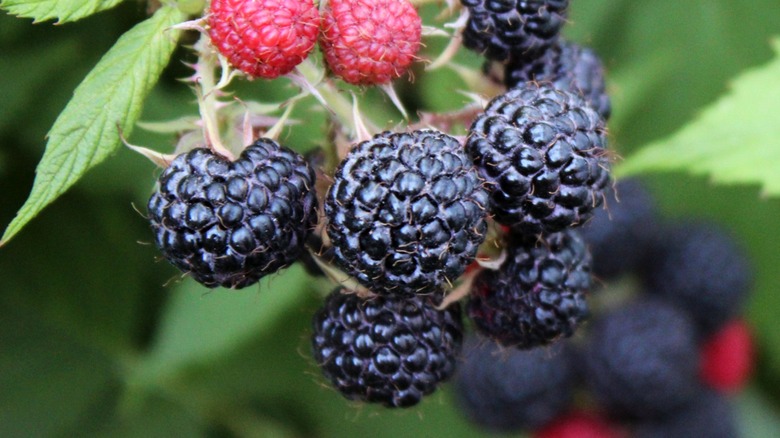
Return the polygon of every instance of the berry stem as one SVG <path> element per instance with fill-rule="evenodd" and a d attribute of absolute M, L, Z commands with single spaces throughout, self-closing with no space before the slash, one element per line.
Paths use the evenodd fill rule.
<path fill-rule="evenodd" d="M 374 296 L 372 292 L 360 284 L 356 280 L 323 259 L 320 255 L 315 252 L 310 250 L 309 252 L 312 258 L 325 275 L 334 283 L 347 290 L 354 292 L 363 298 L 368 298 Z"/>
<path fill-rule="evenodd" d="M 456 111 L 435 113 L 427 112 L 421 112 L 419 122 L 410 125 L 410 129 L 416 130 L 428 128 L 432 127 L 441 131 L 454 135 L 456 126 L 461 125 L 467 129 L 473 122 L 477 115 L 481 113 L 484 109 L 483 105 L 475 103 L 471 103 L 461 109 Z"/>
<path fill-rule="evenodd" d="M 443 3 L 445 3 L 450 7 L 451 2 L 449 1 L 437 0 L 409 0 L 410 3 L 416 7 L 425 6 L 423 5 L 431 4 L 435 4 L 439 5 Z"/>
<path fill-rule="evenodd" d="M 203 34 L 194 47 L 198 54 L 198 60 L 195 66 L 196 73 L 195 78 L 195 86 L 200 114 L 203 121 L 203 128 L 204 140 L 210 149 L 232 161 L 236 160 L 235 155 L 221 143 L 217 112 L 217 88 L 214 74 L 219 62 L 214 52 L 207 47 L 208 38 Z"/>
<path fill-rule="evenodd" d="M 327 104 L 328 108 L 336 120 L 348 129 L 353 136 L 359 132 L 359 128 L 357 125 L 353 116 L 353 105 L 337 88 L 333 83 L 326 78 L 319 81 L 324 76 L 322 70 L 310 60 L 306 60 L 297 67 L 299 72 L 308 80 L 315 84 L 323 99 Z M 379 132 L 377 125 L 363 114 L 363 123 L 370 132 Z"/>

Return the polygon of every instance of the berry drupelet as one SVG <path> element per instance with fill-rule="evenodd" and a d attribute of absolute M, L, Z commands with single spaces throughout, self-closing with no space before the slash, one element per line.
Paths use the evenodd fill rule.
<path fill-rule="evenodd" d="M 301 156 L 271 140 L 263 138 L 246 148 L 235 162 L 231 162 L 206 149 L 196 149 L 176 157 L 160 176 L 157 189 L 148 202 L 149 218 L 157 246 L 171 263 L 207 287 L 242 288 L 257 282 L 260 278 L 292 264 L 303 251 L 304 242 L 317 222 L 317 199 L 313 191 L 315 175 L 312 169 Z"/>

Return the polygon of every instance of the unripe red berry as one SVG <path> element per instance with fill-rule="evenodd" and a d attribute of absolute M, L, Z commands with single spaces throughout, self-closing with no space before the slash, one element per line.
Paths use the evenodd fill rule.
<path fill-rule="evenodd" d="M 271 79 L 288 73 L 304 60 L 314 48 L 319 30 L 321 20 L 317 6 L 310 0 L 212 0 L 208 16 L 208 30 L 212 43 L 221 54 L 225 56 L 233 67 L 253 77 Z"/>
<path fill-rule="evenodd" d="M 750 328 L 744 320 L 738 319 L 729 323 L 713 335 L 701 347 L 701 377 L 708 385 L 717 390 L 728 393 L 740 391 L 751 377 L 755 363 L 755 348 Z"/>
<path fill-rule="evenodd" d="M 349 83 L 359 85 L 374 85 L 387 83 L 401 76 L 416 58 L 416 54 L 420 48 L 421 32 L 421 20 L 413 5 L 407 0 L 330 0 L 324 12 L 320 44 L 326 63 L 333 74 Z"/>

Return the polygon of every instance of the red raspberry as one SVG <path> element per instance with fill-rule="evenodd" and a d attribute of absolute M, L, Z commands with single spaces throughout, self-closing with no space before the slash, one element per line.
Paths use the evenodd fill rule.
<path fill-rule="evenodd" d="M 363 85 L 385 84 L 402 75 L 414 60 L 420 47 L 421 31 L 421 20 L 413 5 L 407 0 L 331 0 L 324 12 L 320 44 L 327 64 L 333 74 L 352 84 Z"/>
<path fill-rule="evenodd" d="M 717 390 L 728 393 L 739 391 L 744 386 L 751 376 L 755 362 L 755 348 L 749 326 L 744 320 L 739 319 L 733 321 L 714 334 L 701 347 L 701 377 L 708 385 Z"/>
<path fill-rule="evenodd" d="M 208 17 L 209 32 L 212 42 L 236 69 L 240 70 L 251 76 L 271 79 L 290 72 L 307 57 L 315 45 L 321 20 L 317 8 L 311 0 L 212 0 Z"/>
<path fill-rule="evenodd" d="M 542 428 L 533 433 L 532 438 L 623 438 L 627 436 L 624 431 L 597 414 L 584 412 L 572 412 L 558 418 Z"/>

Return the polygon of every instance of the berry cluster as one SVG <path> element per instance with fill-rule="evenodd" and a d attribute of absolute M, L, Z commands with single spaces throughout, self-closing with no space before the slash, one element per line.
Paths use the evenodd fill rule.
<path fill-rule="evenodd" d="M 554 16 L 542 13 L 544 5 L 536 7 L 541 17 L 518 24 L 520 32 L 535 32 L 529 26 L 551 24 L 537 34 L 550 41 L 533 52 L 557 61 L 553 73 L 561 76 L 559 84 L 517 80 L 508 91 L 494 98 L 472 121 L 465 146 L 446 133 L 422 129 L 406 133 L 382 133 L 351 147 L 336 170 L 324 206 L 329 246 L 323 253 L 362 287 L 371 298 L 352 298 L 363 307 L 381 306 L 391 312 L 392 302 L 417 307 L 420 301 L 438 300 L 444 287 L 454 284 L 474 259 L 488 233 L 488 221 L 505 226 L 499 239 L 504 261 L 495 269 L 473 270 L 460 287 L 472 291 L 467 304 L 468 314 L 479 330 L 506 345 L 529 348 L 570 336 L 587 313 L 585 297 L 591 285 L 591 259 L 585 244 L 574 228 L 585 223 L 602 203 L 603 192 L 610 179 L 603 106 L 596 108 L 590 102 L 604 103 L 592 93 L 605 88 L 592 82 L 601 72 L 585 77 L 577 55 L 558 62 L 559 57 L 545 55 L 557 36 L 559 24 L 552 23 L 566 5 L 550 6 Z M 353 357 L 358 338 L 363 345 L 369 340 L 357 337 L 356 327 L 342 324 L 341 300 L 329 299 L 315 320 L 314 353 L 326 376 L 347 398 L 381 402 L 388 406 L 405 406 L 416 402 L 429 391 L 399 392 L 391 374 L 399 369 L 392 367 L 379 378 L 370 365 L 390 354 L 403 362 L 404 352 L 382 341 L 371 341 L 377 347 L 360 361 L 352 363 L 352 376 L 345 376 L 346 357 Z M 426 345 L 426 357 L 443 357 L 458 350 L 448 342 Z M 537 40 L 526 40 L 512 50 L 525 51 Z M 428 376 L 428 381 L 438 382 L 449 376 L 449 372 Z M 345 330 L 334 337 L 322 334 L 336 327 Z M 584 77 L 575 83 L 562 77 Z M 581 94 L 587 82 L 590 95 Z M 471 26 L 463 34 L 467 42 Z M 601 69 L 597 62 L 586 65 Z"/>
<path fill-rule="evenodd" d="M 464 124 L 464 137 L 435 117 L 403 129 L 380 132 L 351 108 L 350 120 L 333 110 L 329 141 L 311 161 L 279 144 L 273 129 L 236 153 L 220 144 L 218 86 L 199 94 L 205 144 L 170 158 L 147 207 L 156 243 L 170 262 L 208 287 L 242 288 L 301 259 L 311 271 L 339 282 L 312 318 L 312 355 L 327 380 L 347 399 L 397 407 L 413 406 L 455 374 L 457 401 L 473 421 L 497 432 L 531 428 L 546 437 L 589 429 L 603 437 L 629 430 L 643 436 L 683 434 L 717 414 L 721 423 L 729 421 L 727 405 L 707 387 L 732 391 L 741 386 L 750 369 L 750 343 L 743 326 L 722 327 L 735 318 L 749 288 L 747 265 L 731 240 L 714 228 L 693 224 L 661 228 L 649 195 L 634 181 L 617 184 L 621 201 L 608 212 L 600 208 L 612 194 L 606 123 L 612 109 L 605 91 L 603 66 L 593 51 L 563 40 L 559 36 L 569 1 L 462 0 L 469 17 L 461 36 L 466 46 L 486 55 L 486 72 L 497 71 L 504 91 L 477 110 L 472 106 L 451 117 Z M 219 51 L 222 60 L 251 77 L 271 78 L 292 73 L 319 43 L 330 76 L 305 90 L 327 104 L 315 87 L 328 85 L 332 76 L 355 85 L 385 85 L 402 75 L 417 57 L 423 23 L 409 0 L 331 0 L 319 10 L 311 0 L 212 0 L 203 19 L 207 40 L 199 62 Z M 641 278 L 642 296 L 601 311 L 581 339 L 568 340 L 590 313 L 586 300 L 595 275 L 604 282 L 630 271 Z M 572 390 L 587 387 L 599 409 L 589 413 L 573 409 Z M 464 334 L 459 298 L 466 296 L 465 312 L 479 336 L 467 342 L 465 356 L 460 356 Z M 243 139 L 258 137 L 251 125 Z M 729 423 L 716 426 L 723 431 L 732 431 Z"/>
<path fill-rule="evenodd" d="M 592 49 L 580 46 L 571 42 L 561 40 L 556 42 L 538 58 L 527 59 L 522 57 L 509 61 L 504 68 L 504 83 L 510 88 L 531 80 L 551 83 L 557 88 L 573 90 L 578 92 L 606 121 L 611 114 L 611 103 L 605 89 L 604 72 L 600 59 Z"/>
<path fill-rule="evenodd" d="M 211 0 L 209 14 L 209 34 L 214 45 L 228 60 L 237 69 L 251 76 L 271 79 L 288 73 L 304 60 L 314 48 L 318 36 L 321 19 L 316 5 L 311 0 Z"/>
<path fill-rule="evenodd" d="M 596 296 L 605 298 L 584 336 L 567 341 L 557 350 L 535 350 L 486 353 L 482 350 L 498 348 L 485 339 L 479 348 L 470 347 L 464 353 L 465 363 L 455 377 L 457 402 L 469 418 L 486 429 L 504 431 L 533 430 L 536 438 L 553 438 L 583 436 L 638 437 L 737 436 L 737 427 L 729 396 L 743 388 L 753 369 L 754 349 L 749 327 L 738 317 L 751 285 L 747 260 L 731 237 L 721 229 L 705 222 L 663 223 L 649 194 L 638 181 L 622 181 L 614 187 L 621 201 L 612 207 L 609 213 L 600 210 L 582 233 L 594 253 L 594 270 L 606 285 Z M 627 295 L 625 282 L 621 283 L 622 296 L 614 296 L 609 284 L 627 274 L 637 278 L 639 286 Z M 579 387 L 590 394 L 591 403 L 573 404 L 573 388 Z M 487 373 L 512 377 L 485 381 Z M 514 404 L 515 400 L 532 397 L 537 403 Z M 576 373 L 575 384 L 563 378 Z M 514 394 L 508 401 L 503 394 Z"/>
<path fill-rule="evenodd" d="M 564 228 L 584 224 L 603 201 L 603 191 L 609 181 L 609 162 L 605 154 L 606 138 L 604 120 L 581 96 L 545 83 L 525 82 L 492 100 L 471 126 L 466 148 L 491 190 L 491 206 L 496 222 L 510 226 L 524 234 L 560 231 Z"/>
<path fill-rule="evenodd" d="M 457 372 L 453 383 L 456 402 L 469 420 L 487 430 L 495 433 L 508 432 L 524 429 L 541 427 L 554 419 L 572 403 L 576 374 L 571 364 L 573 351 L 568 343 L 559 343 L 547 349 L 540 348 L 525 350 L 501 348 L 498 344 L 477 336 L 467 338 L 462 356 L 462 363 Z"/>
<path fill-rule="evenodd" d="M 496 270 L 485 269 L 476 275 L 467 307 L 469 316 L 481 333 L 506 346 L 531 348 L 571 336 L 588 313 L 585 298 L 591 286 L 591 256 L 577 229 L 590 220 L 602 204 L 610 179 L 605 120 L 610 111 L 601 64 L 593 52 L 560 40 L 558 33 L 563 24 L 568 1 L 464 1 L 470 17 L 463 34 L 465 45 L 484 54 L 490 62 L 504 62 L 506 92 L 493 98 L 471 124 L 465 146 L 489 192 L 489 209 L 495 222 L 503 226 L 506 232 L 502 240 L 505 260 Z"/>
<path fill-rule="evenodd" d="M 558 40 L 568 1 L 518 2 L 468 4 L 472 19 L 462 32 L 467 47 L 482 47 L 491 60 L 507 60 L 506 89 L 477 114 L 469 107 L 465 142 L 455 137 L 450 124 L 420 124 L 400 132 L 385 131 L 374 135 L 360 118 L 346 121 L 334 112 L 330 156 L 313 166 L 298 154 L 281 146 L 270 134 L 241 149 L 239 159 L 231 160 L 232 149 L 221 145 L 216 111 L 220 87 L 201 91 L 199 98 L 206 148 L 187 148 L 167 165 L 147 206 L 156 242 L 167 259 L 207 287 L 243 288 L 303 258 L 310 269 L 340 282 L 313 319 L 313 356 L 332 385 L 347 398 L 398 407 L 413 406 L 453 374 L 462 341 L 461 313 L 457 298 L 470 292 L 466 312 L 480 331 L 505 345 L 530 348 L 571 336 L 588 312 L 585 297 L 591 286 L 591 255 L 575 228 L 587 222 L 601 204 L 610 177 L 606 146 L 605 116 L 610 112 L 599 61 L 592 52 Z M 195 72 L 217 49 L 223 61 L 249 77 L 272 78 L 293 73 L 319 42 L 329 74 L 355 85 L 384 85 L 402 75 L 417 57 L 423 23 L 409 0 L 330 0 L 319 10 L 311 0 L 212 0 L 201 23 L 208 39 Z M 489 235 L 493 235 L 486 251 L 496 257 L 491 268 L 468 270 Z M 306 90 L 328 105 L 310 82 Z M 495 36 L 474 33 L 482 28 L 495 29 Z"/>

